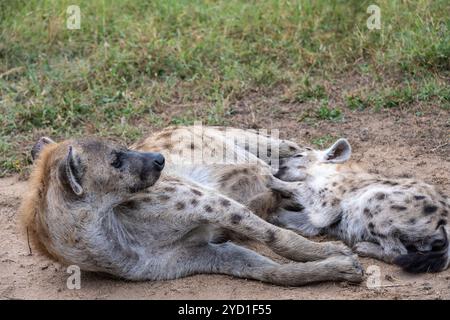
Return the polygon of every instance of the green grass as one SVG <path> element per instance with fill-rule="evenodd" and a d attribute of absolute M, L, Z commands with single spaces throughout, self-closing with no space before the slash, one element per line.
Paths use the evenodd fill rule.
<path fill-rule="evenodd" d="M 326 135 L 312 139 L 311 142 L 312 144 L 316 146 L 320 149 L 323 149 L 328 147 L 332 145 L 331 144 L 337 140 L 337 138 L 329 134 L 326 134 Z"/>
<path fill-rule="evenodd" d="M 417 101 L 437 100 L 445 110 L 449 104 L 449 89 L 445 82 L 450 73 L 450 3 L 446 0 L 391 1 L 380 0 L 382 29 L 369 31 L 366 27 L 366 9 L 373 1 L 278 1 L 274 0 L 244 1 L 155 0 L 151 1 L 75 0 L 3 0 L 0 7 L 0 175 L 21 171 L 29 162 L 28 151 L 32 142 L 41 135 L 46 134 L 58 139 L 87 133 L 112 137 L 128 142 L 138 138 L 147 128 L 158 128 L 170 124 L 189 124 L 198 118 L 209 124 L 233 125 L 233 103 L 255 91 L 264 96 L 283 86 L 290 93 L 285 99 L 292 103 L 319 102 L 320 108 L 315 115 L 319 120 L 338 121 L 345 110 L 322 104 L 329 100 L 330 91 L 320 83 L 321 79 L 337 79 L 352 73 L 373 75 L 381 85 L 377 92 L 356 92 L 343 97 L 347 106 L 353 110 L 393 108 L 406 106 Z M 66 7 L 73 4 L 81 6 L 81 30 L 69 30 L 65 28 Z M 399 79 L 394 85 L 382 86 L 384 77 Z"/>

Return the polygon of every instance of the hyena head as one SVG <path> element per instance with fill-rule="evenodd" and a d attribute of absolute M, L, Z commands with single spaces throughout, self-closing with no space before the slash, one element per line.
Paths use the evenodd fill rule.
<path fill-rule="evenodd" d="M 412 273 L 429 272 L 438 272 L 447 269 L 450 263 L 450 256 L 449 237 L 450 229 L 446 219 L 437 215 L 431 219 L 422 219 L 422 222 L 418 222 L 414 229 L 402 232 L 400 238 L 403 244 L 407 248 L 408 253 L 397 257 L 393 262 L 400 266 L 405 270 Z"/>
<path fill-rule="evenodd" d="M 29 189 L 23 198 L 20 209 L 21 224 L 29 239 L 42 252 L 57 260 L 68 263 L 72 261 L 78 261 L 80 252 L 77 248 L 83 246 L 82 230 L 92 230 L 87 227 L 98 214 L 121 202 L 126 201 L 135 193 L 152 186 L 159 178 L 164 166 L 164 157 L 158 153 L 143 153 L 129 150 L 121 145 L 101 139 L 91 138 L 72 140 L 56 143 L 48 138 L 41 138 L 33 148 L 31 154 L 36 163 L 29 179 Z M 75 246 L 75 233 L 79 236 Z"/>
<path fill-rule="evenodd" d="M 330 168 L 330 165 L 343 163 L 349 160 L 351 153 L 351 147 L 349 143 L 346 139 L 339 139 L 329 148 L 325 150 L 314 150 L 310 148 L 306 148 L 304 152 L 298 153 L 288 158 L 282 159 L 280 162 L 280 166 L 279 171 L 274 175 L 278 178 L 285 181 L 300 181 L 306 179 L 307 175 L 318 170 L 318 174 L 327 172 L 326 167 Z M 331 170 L 336 169 L 332 165 Z"/>
<path fill-rule="evenodd" d="M 161 154 L 157 153 L 132 151 L 114 142 L 95 138 L 87 138 L 66 141 L 57 144 L 48 138 L 41 138 L 32 150 L 32 159 L 38 159 L 42 151 L 49 145 L 53 146 L 52 156 L 48 159 L 51 163 L 50 168 L 51 174 L 66 193 L 81 198 L 87 195 L 92 197 L 113 194 L 116 198 L 126 197 L 131 194 L 141 191 L 153 185 L 159 178 L 164 167 L 165 159 Z"/>

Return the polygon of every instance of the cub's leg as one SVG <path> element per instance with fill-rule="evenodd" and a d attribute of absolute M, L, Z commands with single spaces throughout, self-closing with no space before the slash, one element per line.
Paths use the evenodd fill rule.
<path fill-rule="evenodd" d="M 174 251 L 165 264 L 161 266 L 160 270 L 164 270 L 164 274 L 160 275 L 159 279 L 172 279 L 200 273 L 216 273 L 229 275 L 242 278 L 247 278 L 284 286 L 299 286 L 314 282 L 325 281 L 343 281 L 360 282 L 362 278 L 362 270 L 355 260 L 350 257 L 331 257 L 327 259 L 315 262 L 279 264 L 249 249 L 234 244 L 230 242 L 218 244 L 209 243 L 197 246 L 181 247 Z"/>
<path fill-rule="evenodd" d="M 390 239 L 392 240 L 386 240 L 380 241 L 380 244 L 369 242 L 357 242 L 353 248 L 354 252 L 359 255 L 373 258 L 378 259 L 384 261 L 388 263 L 393 263 L 396 258 L 401 255 L 407 253 L 407 250 L 399 240 Z"/>
<path fill-rule="evenodd" d="M 386 258 L 383 250 L 381 246 L 377 244 L 370 242 L 357 242 L 353 248 L 354 252 L 361 256 L 366 257 L 374 258 L 379 260 L 386 261 Z M 386 262 L 390 262 L 390 260 Z"/>

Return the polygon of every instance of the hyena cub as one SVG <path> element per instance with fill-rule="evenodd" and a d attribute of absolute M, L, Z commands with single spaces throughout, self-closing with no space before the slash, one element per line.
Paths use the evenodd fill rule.
<path fill-rule="evenodd" d="M 284 210 L 274 218 L 274 223 L 295 230 L 303 235 L 311 236 L 323 233 L 337 237 L 353 247 L 358 254 L 396 263 L 411 272 L 435 272 L 445 269 L 449 266 L 449 256 L 448 235 L 450 230 L 447 221 L 450 204 L 448 197 L 437 191 L 433 186 L 417 180 L 405 178 L 395 179 L 368 173 L 350 165 L 342 164 L 350 158 L 351 148 L 346 139 L 340 139 L 330 149 L 323 151 L 307 150 L 284 160 L 276 177 L 288 181 L 298 181 L 298 201 L 305 207 L 296 212 Z"/>

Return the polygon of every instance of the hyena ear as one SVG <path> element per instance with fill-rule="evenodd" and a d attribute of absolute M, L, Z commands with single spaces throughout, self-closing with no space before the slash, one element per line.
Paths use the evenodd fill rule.
<path fill-rule="evenodd" d="M 340 138 L 342 139 L 337 140 L 331 147 L 323 152 L 323 156 L 322 160 L 323 162 L 334 163 L 343 163 L 349 160 L 349 159 L 351 155 L 351 147 L 349 143 L 346 139 Z"/>
<path fill-rule="evenodd" d="M 34 162 L 39 156 L 39 155 L 46 145 L 55 143 L 53 140 L 47 137 L 41 137 L 31 150 L 31 155 Z"/>
<path fill-rule="evenodd" d="M 79 196 L 83 194 L 83 189 L 80 183 L 81 169 L 81 165 L 79 160 L 76 156 L 73 150 L 73 146 L 69 146 L 69 149 L 66 157 L 64 161 L 64 177 L 70 186 L 72 190 L 75 194 Z"/>

